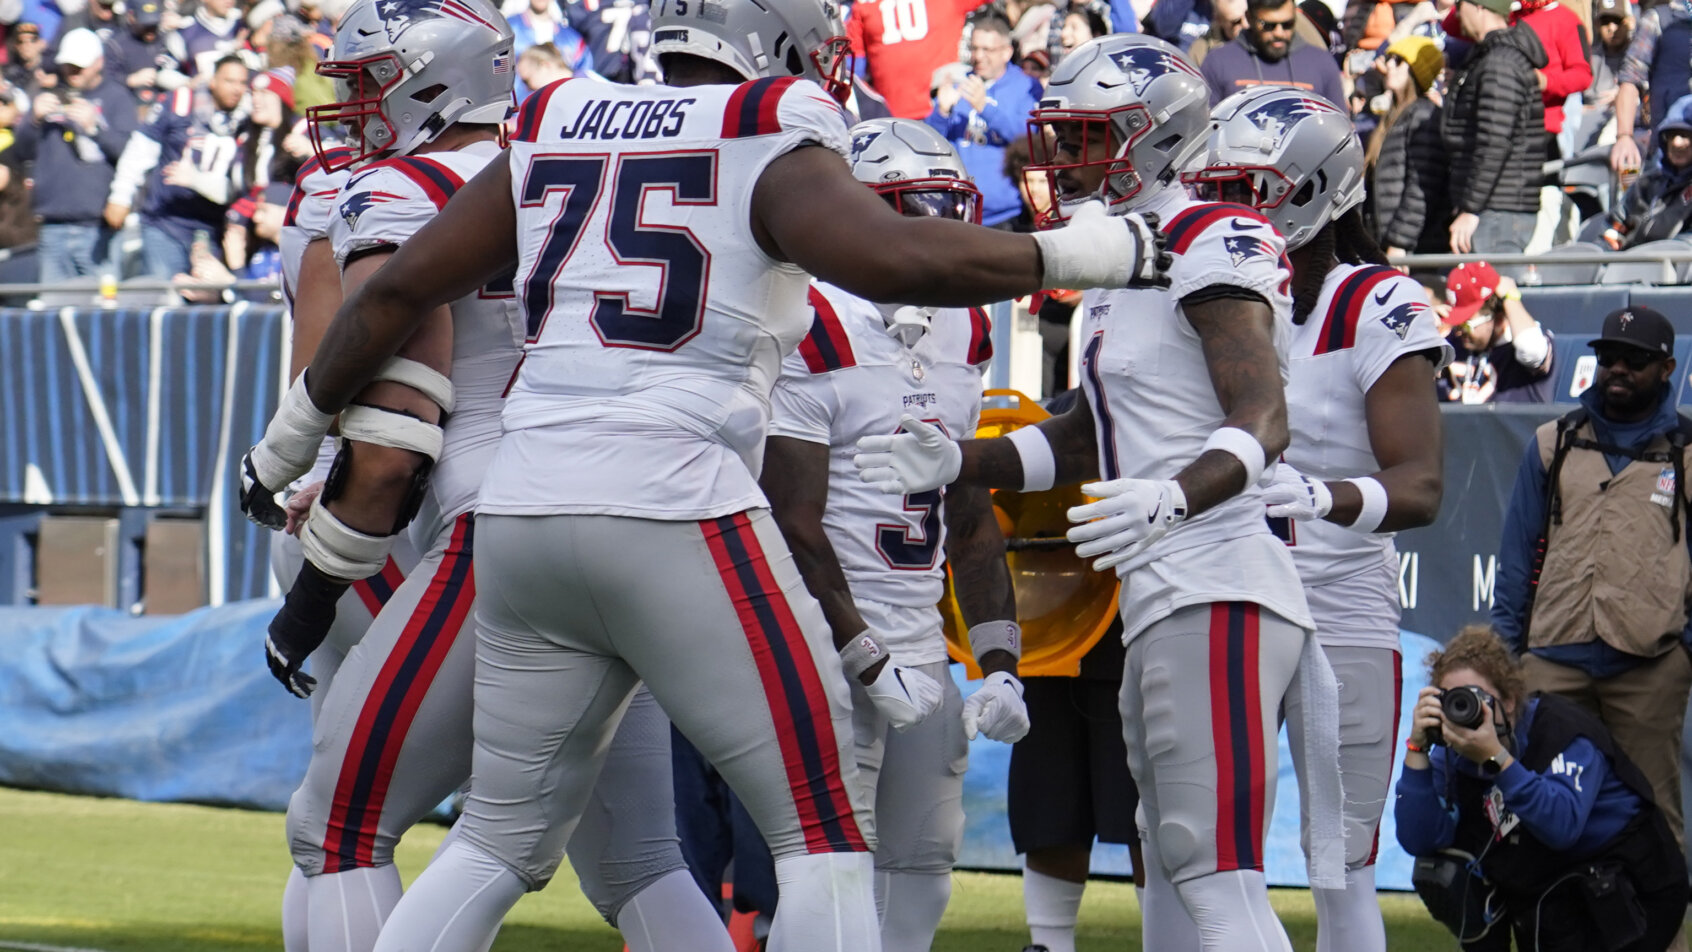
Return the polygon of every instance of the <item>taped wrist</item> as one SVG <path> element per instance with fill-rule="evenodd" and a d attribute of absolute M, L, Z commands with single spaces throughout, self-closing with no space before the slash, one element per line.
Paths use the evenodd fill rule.
<path fill-rule="evenodd" d="M 300 535 L 302 552 L 307 561 L 329 577 L 352 582 L 373 576 L 383 569 L 396 536 L 373 536 L 351 528 L 334 516 L 326 507 L 320 495 L 313 503 Z"/>
<path fill-rule="evenodd" d="M 973 655 L 978 663 L 988 653 L 994 651 L 1005 651 L 1020 661 L 1021 651 L 1021 628 L 1015 621 L 1002 620 L 983 623 L 972 626 L 967 633 Z"/>
<path fill-rule="evenodd" d="M 1032 234 L 1042 255 L 1042 289 L 1084 289 L 1125 285 L 1139 271 L 1143 249 L 1137 246 L 1129 247 L 1126 228 L 1121 231 L 1122 241 L 1111 241 L 1097 228 L 1072 226 Z M 1124 256 L 1131 256 L 1125 267 Z"/>
<path fill-rule="evenodd" d="M 1387 514 L 1389 503 L 1389 499 L 1384 486 L 1372 476 L 1344 480 L 1357 488 L 1362 498 L 1362 504 L 1358 516 L 1347 528 L 1359 533 L 1366 534 L 1376 532 Z"/>
<path fill-rule="evenodd" d="M 1262 476 L 1267 464 L 1265 453 L 1261 443 L 1251 434 L 1237 427 L 1223 427 L 1213 432 L 1203 446 L 1201 453 L 1213 450 L 1228 453 L 1240 461 L 1246 470 L 1246 487 L 1255 486 Z"/>
<path fill-rule="evenodd" d="M 315 462 L 318 450 L 334 419 L 334 415 L 319 410 L 307 394 L 306 374 L 302 372 L 283 396 L 260 441 L 250 452 L 255 477 L 266 489 L 277 491 L 308 471 Z"/>
<path fill-rule="evenodd" d="M 1018 452 L 1023 472 L 1023 492 L 1042 491 L 1052 488 L 1055 483 L 1056 472 L 1056 462 L 1049 440 L 1038 426 L 1026 426 L 1011 432 L 1007 437 Z"/>
<path fill-rule="evenodd" d="M 888 657 L 887 648 L 870 630 L 866 629 L 850 641 L 839 653 L 844 671 L 849 678 L 857 679 L 868 669 Z"/>

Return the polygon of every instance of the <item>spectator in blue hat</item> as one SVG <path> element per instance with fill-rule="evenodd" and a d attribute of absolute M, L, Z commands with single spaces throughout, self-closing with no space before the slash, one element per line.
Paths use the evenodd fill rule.
<path fill-rule="evenodd" d="M 1602 234 L 1610 248 L 1618 250 L 1649 241 L 1672 237 L 1681 232 L 1692 217 L 1692 200 L 1686 193 L 1692 182 L 1692 94 L 1676 100 L 1654 132 L 1657 148 L 1636 180 L 1626 191 L 1619 206 L 1611 211 L 1610 227 Z"/>

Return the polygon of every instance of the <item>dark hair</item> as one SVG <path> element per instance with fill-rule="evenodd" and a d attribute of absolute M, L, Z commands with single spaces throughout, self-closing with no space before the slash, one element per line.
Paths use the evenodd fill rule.
<path fill-rule="evenodd" d="M 1247 16 L 1264 11 L 1279 9 L 1294 3 L 1294 0 L 1247 0 Z M 1297 8 L 1294 4 L 1294 12 L 1297 13 Z"/>
<path fill-rule="evenodd" d="M 211 71 L 214 75 L 224 67 L 231 64 L 238 65 L 250 73 L 251 69 L 246 62 L 239 54 L 232 53 L 223 56 L 216 60 Z"/>
<path fill-rule="evenodd" d="M 1373 264 L 1386 266 L 1390 263 L 1363 221 L 1359 206 L 1353 206 L 1338 218 L 1325 225 L 1310 242 L 1310 268 L 1299 276 L 1294 296 L 1294 322 L 1303 325 L 1315 308 L 1332 261 L 1337 258 L 1342 264 L 1357 265 Z"/>
<path fill-rule="evenodd" d="M 995 12 L 989 12 L 973 21 L 972 27 L 974 31 L 986 30 L 1004 36 L 1008 41 L 1012 36 L 1012 27 L 1006 19 Z"/>
<path fill-rule="evenodd" d="M 1078 16 L 1084 18 L 1094 38 L 1108 35 L 1112 32 L 1107 13 L 1097 9 L 1097 5 L 1090 3 L 1086 5 L 1075 5 L 1063 14 L 1065 19 L 1072 16 Z"/>

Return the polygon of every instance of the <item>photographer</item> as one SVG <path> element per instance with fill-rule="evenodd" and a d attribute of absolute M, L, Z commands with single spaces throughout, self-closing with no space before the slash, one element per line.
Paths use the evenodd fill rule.
<path fill-rule="evenodd" d="M 1415 708 L 1395 810 L 1399 844 L 1417 859 L 1414 881 L 1428 909 L 1460 938 L 1464 950 L 1508 950 L 1513 933 L 1517 949 L 1544 952 L 1662 952 L 1677 935 L 1687 899 L 1686 866 L 1642 774 L 1617 748 L 1602 724 L 1577 706 L 1556 696 L 1524 695 L 1522 672 L 1504 644 L 1488 627 L 1467 626 L 1443 649 L 1428 656 L 1431 686 L 1422 690 Z"/>

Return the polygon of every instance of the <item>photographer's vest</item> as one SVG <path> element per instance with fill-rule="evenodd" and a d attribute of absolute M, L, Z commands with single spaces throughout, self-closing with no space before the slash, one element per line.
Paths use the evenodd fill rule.
<path fill-rule="evenodd" d="M 1684 536 L 1689 506 L 1686 483 L 1688 431 L 1692 422 L 1682 418 L 1680 429 L 1656 436 L 1639 451 L 1595 442 L 1593 426 L 1584 407 L 1539 428 L 1535 436 L 1547 476 L 1546 520 L 1531 580 L 1527 648 L 1587 643 L 1598 639 L 1624 654 L 1654 658 L 1678 646 L 1692 592 L 1692 565 Z M 1630 457 L 1628 464 L 1613 476 L 1604 453 Z"/>
<path fill-rule="evenodd" d="M 1553 761 L 1579 737 L 1585 737 L 1605 758 L 1610 771 L 1643 801 L 1640 811 L 1617 835 L 1590 856 L 1576 857 L 1549 847 L 1519 822 L 1498 841 L 1484 805 L 1494 782 L 1453 770 L 1447 775 L 1454 780 L 1457 826 L 1453 846 L 1481 858 L 1484 877 L 1509 898 L 1536 897 L 1573 868 L 1612 860 L 1622 862 L 1645 893 L 1672 882 L 1677 874 L 1685 882 L 1686 868 L 1666 821 L 1654 802 L 1652 788 L 1640 770 L 1621 753 L 1600 721 L 1578 705 L 1557 695 L 1536 695 L 1538 702 L 1524 749 L 1515 755 L 1523 767 L 1536 774 L 1546 773 Z"/>

